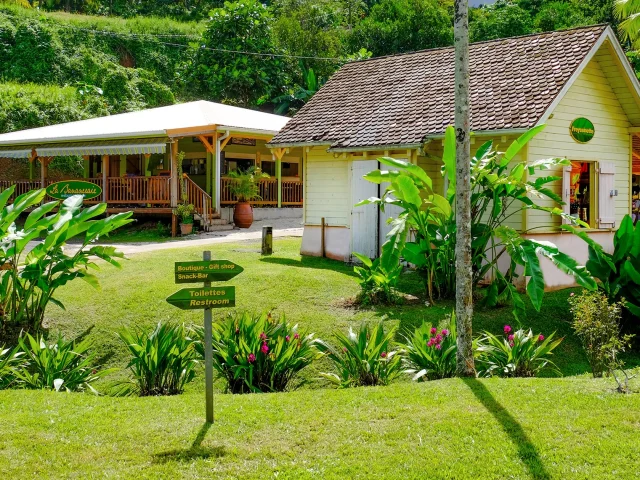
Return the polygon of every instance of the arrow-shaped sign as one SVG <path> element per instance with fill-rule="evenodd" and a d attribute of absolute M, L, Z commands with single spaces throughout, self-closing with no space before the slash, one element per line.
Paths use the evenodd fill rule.
<path fill-rule="evenodd" d="M 243 272 L 243 268 L 236 264 L 227 260 L 211 260 L 209 261 L 179 262 L 175 262 L 175 283 L 179 284 L 184 283 L 212 282 L 213 281 L 228 281 Z"/>
<path fill-rule="evenodd" d="M 188 288 L 182 289 L 168 297 L 165 301 L 183 310 L 235 307 L 235 286 L 218 286 L 216 287 L 208 287 Z"/>

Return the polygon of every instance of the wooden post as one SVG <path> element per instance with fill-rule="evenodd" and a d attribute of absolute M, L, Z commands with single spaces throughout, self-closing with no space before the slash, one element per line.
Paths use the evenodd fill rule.
<path fill-rule="evenodd" d="M 108 179 L 109 159 L 109 155 L 102 155 L 102 163 L 103 195 L 103 202 L 106 203 L 108 202 Z"/>
<path fill-rule="evenodd" d="M 277 207 L 282 209 L 282 167 L 281 156 L 276 156 L 276 166 L 277 188 Z"/>
<path fill-rule="evenodd" d="M 325 219 L 323 216 L 321 219 L 321 256 L 324 258 L 326 256 L 325 239 Z"/>
<path fill-rule="evenodd" d="M 178 152 L 178 142 L 176 139 L 171 145 L 171 172 L 170 195 L 170 205 L 173 209 L 177 206 L 178 200 L 178 191 L 179 187 L 178 170 L 177 160 Z"/>
<path fill-rule="evenodd" d="M 263 226 L 262 231 L 262 252 L 261 250 L 262 255 L 271 255 L 273 252 L 273 230 L 272 226 Z"/>
<path fill-rule="evenodd" d="M 46 180 L 48 172 L 48 158 L 46 157 L 39 157 L 39 160 L 41 164 L 41 188 L 46 188 Z"/>
<path fill-rule="evenodd" d="M 33 179 L 33 162 L 32 160 L 29 164 L 29 180 L 32 181 Z"/>
<path fill-rule="evenodd" d="M 205 380 L 206 414 L 206 423 L 214 423 L 214 410 L 213 387 L 212 332 L 212 313 L 210 308 L 204 309 L 204 326 L 205 348 Z M 203 261 L 211 261 L 211 251 L 203 251 Z M 204 282 L 204 287 L 211 287 L 211 282 Z"/>

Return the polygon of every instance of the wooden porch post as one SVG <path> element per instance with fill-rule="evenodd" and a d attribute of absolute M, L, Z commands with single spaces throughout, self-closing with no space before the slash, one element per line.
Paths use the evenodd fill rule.
<path fill-rule="evenodd" d="M 102 169 L 103 191 L 103 203 L 108 203 L 108 179 L 109 159 L 109 155 L 102 155 Z"/>
<path fill-rule="evenodd" d="M 90 156 L 86 155 L 84 155 L 83 157 L 82 155 L 83 161 L 83 175 L 85 179 L 90 178 Z"/>
<path fill-rule="evenodd" d="M 281 157 L 276 157 L 276 166 L 277 188 L 277 207 L 282 209 L 282 166 Z"/>
<path fill-rule="evenodd" d="M 178 154 L 178 142 L 176 138 L 171 145 L 171 172 L 170 195 L 170 205 L 173 209 L 177 206 L 178 200 L 179 179 L 178 178 L 178 166 L 177 162 Z"/>
<path fill-rule="evenodd" d="M 41 188 L 46 188 L 46 181 L 48 173 L 48 158 L 46 157 L 38 157 L 39 162 L 40 160 L 41 168 Z"/>

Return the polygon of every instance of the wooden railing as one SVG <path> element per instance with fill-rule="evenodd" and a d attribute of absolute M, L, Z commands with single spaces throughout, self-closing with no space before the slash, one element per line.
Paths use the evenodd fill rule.
<path fill-rule="evenodd" d="M 259 193 L 260 198 L 251 202 L 254 206 L 276 206 L 278 202 L 278 185 L 276 177 L 262 180 L 258 184 Z M 297 180 L 282 180 L 282 191 L 281 204 L 284 206 L 301 206 L 303 203 L 303 187 L 301 182 Z M 229 186 L 233 179 L 223 177 L 221 180 L 221 205 L 234 205 L 237 201 L 230 191 Z"/>
<path fill-rule="evenodd" d="M 11 202 L 18 196 L 28 192 L 32 190 L 41 189 L 41 181 L 32 180 L 20 180 L 16 181 L 8 180 L 0 180 L 0 192 L 1 192 L 13 185 L 16 185 L 16 188 L 12 196 L 10 197 L 9 202 Z"/>
<path fill-rule="evenodd" d="M 184 179 L 185 183 L 188 202 L 194 205 L 196 213 L 207 223 L 210 221 L 214 209 L 212 198 L 209 194 L 193 181 L 190 177 L 186 176 Z"/>
<path fill-rule="evenodd" d="M 170 206 L 170 177 L 159 176 L 149 177 L 135 176 L 137 177 L 111 177 L 107 178 L 107 204 L 148 204 L 154 206 Z M 102 186 L 102 179 L 87 179 L 87 180 Z"/>

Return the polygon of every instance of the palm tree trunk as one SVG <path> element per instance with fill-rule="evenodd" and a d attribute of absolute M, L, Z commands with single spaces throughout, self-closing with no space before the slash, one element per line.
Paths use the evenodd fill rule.
<path fill-rule="evenodd" d="M 456 305 L 457 331 L 457 372 L 459 376 L 475 376 L 472 342 L 472 321 L 473 309 L 472 286 L 470 188 L 470 121 L 469 98 L 469 43 L 468 20 L 468 0 L 455 0 L 454 13 L 455 77 L 455 119 L 456 141 Z"/>

